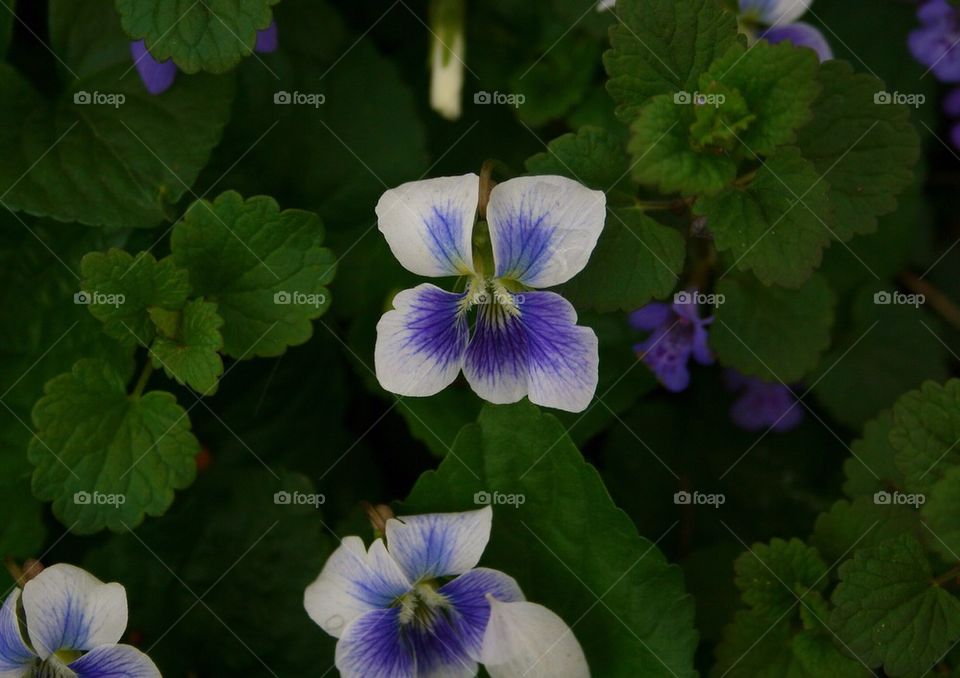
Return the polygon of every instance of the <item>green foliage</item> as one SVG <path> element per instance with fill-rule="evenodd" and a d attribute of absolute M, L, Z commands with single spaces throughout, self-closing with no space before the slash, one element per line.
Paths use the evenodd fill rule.
<path fill-rule="evenodd" d="M 123 28 L 132 39 L 144 39 L 154 58 L 161 61 L 172 58 L 179 68 L 188 73 L 194 73 L 203 70 L 213 73 L 223 73 L 235 66 L 242 58 L 251 54 L 255 45 L 257 30 L 266 29 L 272 21 L 271 7 L 280 0 L 256 0 L 237 3 L 226 0 L 205 0 L 201 2 L 190 0 L 116 0 L 117 9 L 121 16 Z"/>
<path fill-rule="evenodd" d="M 774 538 L 769 545 L 756 543 L 749 552 L 741 555 L 736 562 L 736 585 L 740 590 L 743 601 L 757 613 L 778 616 L 791 607 L 798 597 L 803 598 L 809 591 L 822 591 L 826 582 L 827 567 L 815 550 L 797 539 L 786 541 Z"/>
<path fill-rule="evenodd" d="M 697 636 L 692 628 L 692 603 L 684 592 L 680 572 L 667 564 L 657 547 L 638 535 L 628 518 L 614 506 L 595 469 L 586 463 L 554 417 L 542 414 L 533 405 L 485 406 L 476 424 L 463 428 L 452 451 L 435 472 L 423 474 L 402 506 L 405 514 L 472 509 L 477 492 L 523 496 L 520 506 L 499 505 L 495 511 L 492 536 L 483 561 L 489 566 L 504 569 L 517 578 L 528 599 L 547 605 L 574 627 L 594 673 L 607 676 L 660 676 L 665 668 L 679 676 L 693 676 L 692 656 Z"/>
<path fill-rule="evenodd" d="M 216 391 L 218 379 L 223 372 L 223 363 L 219 352 L 223 347 L 223 339 L 220 332 L 224 320 L 218 315 L 216 304 L 197 299 L 187 303 L 179 315 L 177 326 L 173 332 L 161 330 L 162 336 L 158 337 L 151 350 L 153 367 L 162 367 L 167 375 L 181 384 L 185 384 L 204 395 L 211 395 Z"/>
<path fill-rule="evenodd" d="M 952 380 L 943 385 L 929 382 L 923 384 L 919 390 L 910 392 L 899 398 L 894 407 L 894 426 L 890 433 L 890 441 L 896 453 L 896 465 L 904 477 L 906 487 L 915 492 L 926 492 L 952 468 L 960 466 L 960 452 L 956 448 L 956 441 L 960 434 L 960 381 Z"/>

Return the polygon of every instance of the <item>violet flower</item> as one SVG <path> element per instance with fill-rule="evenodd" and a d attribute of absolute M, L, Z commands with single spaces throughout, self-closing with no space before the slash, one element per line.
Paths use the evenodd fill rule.
<path fill-rule="evenodd" d="M 739 396 L 730 409 L 731 420 L 739 427 L 748 431 L 771 429 L 779 433 L 786 432 L 797 427 L 803 419 L 803 411 L 796 396 L 790 388 L 779 382 L 770 382 L 729 369 L 724 373 L 727 386 Z"/>
<path fill-rule="evenodd" d="M 666 389 L 673 392 L 683 391 L 689 385 L 690 377 L 688 362 L 691 357 L 702 365 L 712 364 L 713 356 L 708 345 L 707 326 L 713 321 L 713 317 L 701 318 L 694 293 L 678 293 L 673 304 L 655 302 L 648 304 L 630 315 L 630 323 L 633 328 L 651 333 L 645 340 L 635 345 L 634 350 Z"/>

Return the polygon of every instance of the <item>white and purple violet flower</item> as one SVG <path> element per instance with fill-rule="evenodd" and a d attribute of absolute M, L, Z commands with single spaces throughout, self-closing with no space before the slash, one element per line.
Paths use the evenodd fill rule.
<path fill-rule="evenodd" d="M 808 10 L 814 0 L 739 0 L 739 7 L 742 23 L 747 24 L 748 34 L 760 39 L 764 39 L 773 44 L 788 41 L 799 47 L 808 47 L 817 53 L 822 62 L 833 58 L 832 49 L 821 31 L 808 23 L 798 21 Z M 751 25 L 759 25 L 759 30 L 755 32 L 749 29 Z"/>
<path fill-rule="evenodd" d="M 171 87 L 175 79 L 178 70 L 172 59 L 161 62 L 157 61 L 150 53 L 147 48 L 144 40 L 130 42 L 131 55 L 136 68 L 146 89 L 150 94 L 157 95 L 162 93 Z M 254 51 L 260 53 L 270 53 L 276 50 L 278 46 L 278 34 L 276 21 L 267 28 L 257 32 Z"/>
<path fill-rule="evenodd" d="M 515 579 L 501 572 L 477 566 L 490 537 L 493 509 L 489 508 L 461 513 L 419 515 L 387 519 L 384 538 L 377 538 L 367 550 L 359 537 L 349 535 L 329 558 L 318 578 L 305 590 L 304 605 L 310 617 L 327 633 L 337 638 L 336 666 L 345 678 L 467 678 L 477 675 L 479 662 L 493 678 L 589 678 L 589 671 L 582 649 L 567 624 L 547 608 L 526 601 Z"/>
<path fill-rule="evenodd" d="M 461 292 L 450 292 L 428 283 L 397 293 L 391 310 L 378 321 L 375 354 L 376 375 L 383 388 L 403 396 L 431 396 L 451 384 L 462 370 L 472 389 L 483 399 L 499 404 L 516 402 L 526 396 L 535 404 L 576 412 L 584 410 L 591 401 L 598 382 L 598 339 L 591 329 L 578 326 L 574 307 L 558 294 L 538 289 L 562 284 L 584 269 L 602 230 L 605 217 L 605 194 L 560 176 L 519 177 L 498 184 L 491 190 L 485 212 L 486 221 L 477 221 L 480 192 L 479 176 L 471 174 L 410 182 L 384 192 L 376 208 L 380 228 L 399 263 L 415 274 L 432 277 L 459 276 L 466 280 Z M 472 332 L 467 313 L 476 306 L 478 310 Z"/>
<path fill-rule="evenodd" d="M 19 588 L 13 589 L 0 608 L 0 678 L 25 678 L 32 675 L 54 678 L 160 678 L 161 674 L 150 658 L 135 647 L 119 643 L 127 624 L 127 601 L 124 587 L 117 583 L 104 583 L 82 569 L 66 564 L 57 564 L 46 568 Z"/>

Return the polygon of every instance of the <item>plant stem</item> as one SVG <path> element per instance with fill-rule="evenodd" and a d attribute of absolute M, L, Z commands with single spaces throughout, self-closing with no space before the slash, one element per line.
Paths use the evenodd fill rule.
<path fill-rule="evenodd" d="M 139 398 L 142 394 L 149 379 L 153 372 L 153 366 L 148 356 L 147 360 L 131 395 L 132 398 Z"/>
<path fill-rule="evenodd" d="M 945 294 L 933 285 L 910 271 L 904 271 L 899 274 L 899 279 L 907 288 L 916 293 L 923 295 L 935 311 L 956 328 L 960 330 L 960 308 Z"/>
<path fill-rule="evenodd" d="M 24 574 L 23 570 L 16 563 L 13 559 L 8 557 L 4 560 L 4 564 L 8 572 L 15 582 L 20 585 Z"/>

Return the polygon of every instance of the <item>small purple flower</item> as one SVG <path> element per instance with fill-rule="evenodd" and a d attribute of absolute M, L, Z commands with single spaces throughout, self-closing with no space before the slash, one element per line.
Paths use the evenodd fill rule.
<path fill-rule="evenodd" d="M 725 379 L 730 390 L 740 395 L 730 408 L 731 419 L 739 427 L 748 431 L 755 431 L 769 428 L 779 433 L 786 432 L 793 429 L 800 424 L 804 415 L 797 398 L 791 389 L 778 382 L 768 382 L 752 376 L 746 376 L 731 369 L 725 371 Z"/>
<path fill-rule="evenodd" d="M 763 27 L 757 37 L 773 44 L 789 41 L 796 46 L 814 49 L 822 62 L 833 58 L 832 49 L 821 31 L 809 24 L 797 20 L 810 8 L 813 0 L 739 0 L 740 13 L 744 19 Z"/>
<path fill-rule="evenodd" d="M 144 40 L 130 42 L 131 55 L 136 68 L 147 91 L 153 95 L 161 94 L 173 84 L 177 73 L 177 67 L 171 59 L 161 62 L 157 61 L 150 53 L 147 48 Z M 272 22 L 268 28 L 257 32 L 255 51 L 259 53 L 270 53 L 276 50 L 278 46 L 278 32 L 276 22 Z"/>
<path fill-rule="evenodd" d="M 909 47 L 915 59 L 930 69 L 943 82 L 960 82 L 960 25 L 960 9 L 943 0 L 929 0 L 919 7 L 918 14 L 921 26 L 910 33 L 908 40 Z"/>
<path fill-rule="evenodd" d="M 633 328 L 651 333 L 645 340 L 635 345 L 634 350 L 647 365 L 666 389 L 673 392 L 683 391 L 689 385 L 690 375 L 687 364 L 691 356 L 702 365 L 712 364 L 713 356 L 708 345 L 707 326 L 714 321 L 712 317 L 700 318 L 696 296 L 689 293 L 680 293 L 675 296 L 675 303 L 669 304 L 656 302 L 648 304 L 630 315 L 630 323 Z"/>

